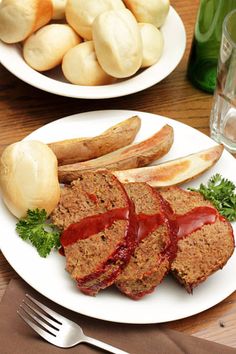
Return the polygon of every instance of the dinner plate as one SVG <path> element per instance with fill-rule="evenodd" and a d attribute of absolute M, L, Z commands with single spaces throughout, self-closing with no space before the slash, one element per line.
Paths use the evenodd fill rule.
<path fill-rule="evenodd" d="M 19 275 L 29 284 L 39 292 L 55 302 L 76 312 L 96 318 L 110 321 L 128 323 L 158 323 L 175 320 L 193 315 L 209 308 L 223 300 L 236 289 L 236 279 L 235 275 L 236 263 L 236 256 L 235 252 L 224 268 L 211 276 L 194 290 L 192 295 L 188 294 L 171 276 L 167 277 L 156 289 L 153 293 L 138 301 L 132 300 L 122 294 L 114 287 L 101 291 L 95 298 L 82 294 L 77 288 L 75 282 L 71 280 L 69 275 L 65 270 L 65 259 L 57 251 L 53 252 L 45 259 L 40 257 L 32 246 L 20 238 L 15 231 L 16 218 L 11 215 L 0 199 L 0 214 L 1 224 L 0 243 L 1 249 L 7 260 Z M 142 121 L 141 128 L 136 138 L 136 142 L 145 139 L 161 128 L 166 123 L 173 127 L 175 136 L 174 143 L 170 151 L 159 162 L 169 160 L 208 148 L 216 144 L 213 140 L 195 129 L 171 119 L 165 117 L 142 112 L 119 110 L 107 110 L 82 113 L 60 119 L 42 127 L 29 135 L 26 139 L 38 139 L 45 143 L 77 136 L 95 136 L 109 127 L 135 114 L 139 115 Z M 236 183 L 236 161 L 230 153 L 224 151 L 222 157 L 215 166 L 192 182 L 183 185 L 184 189 L 189 186 L 197 187 L 201 182 L 205 182 L 214 174 L 218 172 Z M 234 222 L 234 232 L 236 227 Z"/>
<path fill-rule="evenodd" d="M 19 44 L 6 44 L 0 41 L 0 63 L 13 74 L 20 79 L 31 85 L 48 92 L 64 96 L 79 98 L 96 99 L 109 98 L 122 96 L 134 93 L 145 89 L 159 82 L 169 75 L 177 66 L 183 55 L 186 43 L 186 36 L 183 22 L 175 10 L 171 7 L 165 23 L 161 29 L 164 39 L 164 50 L 161 58 L 156 64 L 144 70 L 140 71 L 134 76 L 115 83 L 110 85 L 94 86 L 81 86 L 68 83 L 64 78 L 60 68 L 55 69 L 44 73 L 40 73 L 29 67 L 23 59 L 21 52 L 21 48 Z"/>

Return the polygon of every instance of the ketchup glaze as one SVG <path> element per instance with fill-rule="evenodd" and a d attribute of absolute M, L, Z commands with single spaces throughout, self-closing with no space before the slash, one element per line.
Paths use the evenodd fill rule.
<path fill-rule="evenodd" d="M 62 246 L 65 247 L 78 241 L 78 240 L 85 239 L 102 231 L 109 227 L 117 220 L 129 220 L 129 208 L 127 207 L 125 208 L 118 208 L 110 210 L 102 214 L 93 215 L 93 216 L 86 217 L 79 222 L 71 224 L 62 234 L 60 240 Z"/>
<path fill-rule="evenodd" d="M 201 207 L 196 207 L 187 213 L 182 215 L 175 215 L 176 219 L 177 227 L 177 235 L 178 239 L 179 239 L 183 238 L 200 229 L 205 225 L 207 224 L 211 224 L 215 223 L 218 214 L 217 210 L 211 207 L 205 206 L 199 206 Z"/>

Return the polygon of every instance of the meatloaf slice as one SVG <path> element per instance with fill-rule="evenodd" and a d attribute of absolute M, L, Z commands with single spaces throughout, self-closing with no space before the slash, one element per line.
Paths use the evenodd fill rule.
<path fill-rule="evenodd" d="M 52 219 L 55 224 L 64 231 L 61 236 L 61 243 L 64 249 L 66 260 L 66 269 L 77 283 L 80 290 L 89 295 L 95 295 L 99 290 L 111 285 L 129 260 L 136 244 L 136 239 L 137 233 L 135 229 L 136 221 L 133 208 L 125 190 L 122 185 L 109 171 L 99 171 L 93 172 L 85 172 L 80 174 L 78 179 L 62 189 L 61 198 L 57 207 L 52 214 Z"/>
<path fill-rule="evenodd" d="M 163 199 L 157 191 L 146 183 L 129 183 L 124 185 L 129 197 L 134 203 L 139 226 L 138 233 L 138 244 L 129 262 L 117 279 L 115 283 L 120 290 L 128 296 L 134 299 L 138 299 L 142 297 L 146 294 L 151 293 L 154 289 L 161 281 L 170 268 L 170 253 L 166 252 L 171 244 L 171 228 L 165 214 L 165 205 Z"/>
<path fill-rule="evenodd" d="M 177 237 L 177 254 L 171 266 L 171 270 L 173 274 L 184 287 L 191 293 L 193 288 L 206 279 L 210 275 L 224 266 L 234 251 L 234 240 L 233 231 L 231 225 L 226 219 L 222 217 L 210 202 L 204 199 L 200 193 L 186 191 L 177 187 L 171 187 L 161 191 L 161 195 L 170 205 L 173 211 L 178 228 Z"/>

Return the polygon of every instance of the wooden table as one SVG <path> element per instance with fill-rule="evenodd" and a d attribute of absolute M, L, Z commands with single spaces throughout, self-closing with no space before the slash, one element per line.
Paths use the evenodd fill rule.
<path fill-rule="evenodd" d="M 66 98 L 47 93 L 30 86 L 16 78 L 0 65 L 0 153 L 9 144 L 21 139 L 26 135 L 45 124 L 65 116 L 86 111 L 102 109 L 116 109 L 139 110 L 163 115 L 177 120 L 193 127 L 209 135 L 209 117 L 212 101 L 212 95 L 207 94 L 193 87 L 186 77 L 186 69 L 194 26 L 199 0 L 171 0 L 172 4 L 180 15 L 185 25 L 187 36 L 187 47 L 183 58 L 175 71 L 160 83 L 144 91 L 125 97 L 101 100 L 87 100 Z M 181 320 L 164 324 L 164 326 L 234 347 L 236 347 L 236 292 L 213 308 L 200 314 Z M 18 276 L 8 263 L 0 251 L 0 298 L 1 298 L 10 279 Z"/>

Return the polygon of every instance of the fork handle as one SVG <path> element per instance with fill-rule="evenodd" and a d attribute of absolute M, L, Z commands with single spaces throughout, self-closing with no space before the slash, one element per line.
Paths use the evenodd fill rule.
<path fill-rule="evenodd" d="M 103 349 L 111 353 L 116 354 L 129 354 L 129 353 L 112 346 L 99 340 L 86 336 L 84 336 L 83 341 L 92 345 Z"/>

